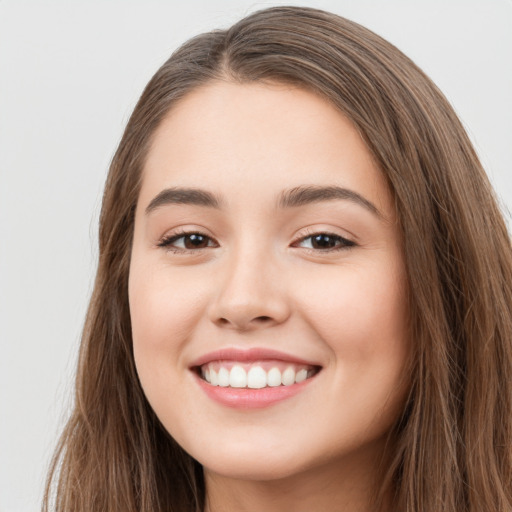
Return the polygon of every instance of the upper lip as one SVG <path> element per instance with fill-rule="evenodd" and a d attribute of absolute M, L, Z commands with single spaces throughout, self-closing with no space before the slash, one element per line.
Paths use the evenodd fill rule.
<path fill-rule="evenodd" d="M 299 364 L 313 366 L 322 366 L 315 362 L 306 360 L 296 356 L 272 349 L 262 348 L 254 348 L 242 349 L 234 347 L 228 347 L 210 352 L 201 356 L 191 363 L 191 367 L 198 367 L 213 361 L 226 360 L 241 362 L 252 362 L 268 360 L 279 360 Z"/>

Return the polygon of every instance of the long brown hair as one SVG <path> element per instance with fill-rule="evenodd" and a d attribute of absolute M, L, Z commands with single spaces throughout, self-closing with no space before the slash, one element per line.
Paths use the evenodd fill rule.
<path fill-rule="evenodd" d="M 78 365 L 74 410 L 62 436 L 50 471 L 43 510 L 128 512 L 201 511 L 206 501 L 201 467 L 167 433 L 147 403 L 137 377 L 133 358 L 127 286 L 134 217 L 143 166 L 152 137 L 161 120 L 185 94 L 211 80 L 226 80 L 242 83 L 257 81 L 290 83 L 322 95 L 355 124 L 388 181 L 394 196 L 402 234 L 409 286 L 413 353 L 412 383 L 406 407 L 391 433 L 395 453 L 382 485 L 393 491 L 393 510 L 408 512 L 501 512 L 512 510 L 512 255 L 510 239 L 488 180 L 457 116 L 433 83 L 400 51 L 370 31 L 338 16 L 310 8 L 278 7 L 255 12 L 227 30 L 205 33 L 187 42 L 158 70 L 144 91 L 128 123 L 110 169 L 104 193 L 99 232 L 99 266 L 85 326 Z"/>

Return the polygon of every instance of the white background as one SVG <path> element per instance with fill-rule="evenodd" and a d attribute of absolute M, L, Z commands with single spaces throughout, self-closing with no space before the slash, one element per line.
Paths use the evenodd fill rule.
<path fill-rule="evenodd" d="M 79 336 L 95 270 L 97 221 L 102 189 L 108 166 L 130 112 L 146 82 L 177 45 L 199 32 L 228 26 L 250 11 L 280 2 L 229 0 L 171 2 L 162 0 L 74 1 L 0 0 L 0 512 L 26 512 L 38 510 L 48 460 L 68 411 Z M 327 9 L 357 21 L 390 40 L 418 63 L 443 90 L 463 120 L 505 207 L 512 208 L 512 0 L 360 0 L 316 1 L 290 3 Z"/>

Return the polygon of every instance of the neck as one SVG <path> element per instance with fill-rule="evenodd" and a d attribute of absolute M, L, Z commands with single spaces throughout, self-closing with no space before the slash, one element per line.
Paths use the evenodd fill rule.
<path fill-rule="evenodd" d="M 369 450 L 366 457 L 360 453 L 356 459 L 350 456 L 341 461 L 320 466 L 293 475 L 271 480 L 254 480 L 235 478 L 218 474 L 205 469 L 206 499 L 206 512 L 258 512 L 262 510 L 266 512 L 279 512 L 286 510 L 316 512 L 335 509 L 347 512 L 384 512 L 390 509 L 389 491 L 381 497 L 379 506 L 376 505 L 377 493 L 386 465 L 381 465 L 375 457 L 375 450 Z"/>

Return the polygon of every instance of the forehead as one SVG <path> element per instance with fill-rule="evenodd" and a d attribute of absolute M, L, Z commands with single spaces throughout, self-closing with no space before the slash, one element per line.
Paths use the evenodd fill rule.
<path fill-rule="evenodd" d="M 236 198 L 245 204 L 273 199 L 277 191 L 303 185 L 335 185 L 353 189 L 369 198 L 381 211 L 390 213 L 392 209 L 390 193 L 385 180 L 360 134 L 351 122 L 326 100 L 306 90 L 286 85 L 257 83 L 239 84 L 218 81 L 210 83 L 191 92 L 176 104 L 166 116 L 154 135 L 144 169 L 140 202 L 147 204 L 155 194 L 166 187 L 205 187 L 232 200 Z"/>

